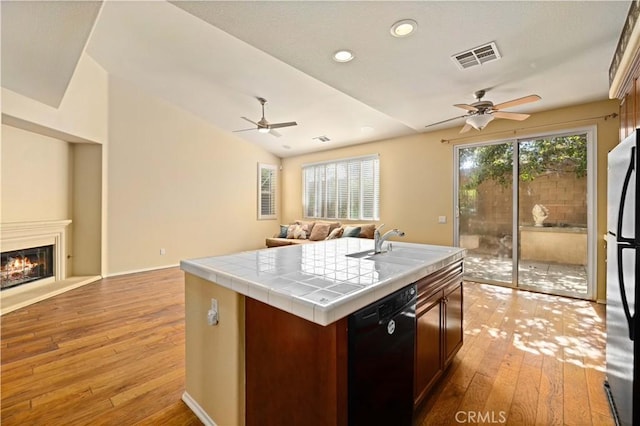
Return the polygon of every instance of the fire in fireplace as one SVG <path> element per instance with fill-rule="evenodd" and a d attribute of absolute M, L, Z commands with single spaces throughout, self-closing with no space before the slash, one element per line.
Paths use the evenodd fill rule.
<path fill-rule="evenodd" d="M 0 258 L 0 290 L 2 290 L 45 278 L 54 276 L 53 263 L 54 245 L 43 246 L 5 252 L 1 253 Z"/>

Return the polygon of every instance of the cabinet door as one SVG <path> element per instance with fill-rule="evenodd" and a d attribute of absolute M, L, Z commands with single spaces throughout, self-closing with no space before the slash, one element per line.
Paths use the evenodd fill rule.
<path fill-rule="evenodd" d="M 444 292 L 443 304 L 444 308 L 445 341 L 444 364 L 446 365 L 450 362 L 462 345 L 463 341 L 463 314 L 462 310 L 463 294 L 463 290 L 462 279 L 458 282 L 447 287 Z"/>
<path fill-rule="evenodd" d="M 430 297 L 418 301 L 416 309 L 416 350 L 415 367 L 414 390 L 414 404 L 417 405 L 421 402 L 430 387 L 439 376 L 442 370 L 441 357 L 442 334 L 441 333 L 441 305 L 442 291 L 439 291 Z"/>

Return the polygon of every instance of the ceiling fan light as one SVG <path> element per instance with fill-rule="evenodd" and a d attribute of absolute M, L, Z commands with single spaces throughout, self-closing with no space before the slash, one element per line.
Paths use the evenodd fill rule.
<path fill-rule="evenodd" d="M 263 133 L 269 133 L 270 129 L 265 127 L 260 127 L 262 128 L 258 128 L 258 132 Z"/>
<path fill-rule="evenodd" d="M 466 123 L 468 124 L 477 130 L 481 130 L 485 128 L 489 122 L 491 122 L 495 117 L 491 114 L 477 114 L 467 118 Z"/>

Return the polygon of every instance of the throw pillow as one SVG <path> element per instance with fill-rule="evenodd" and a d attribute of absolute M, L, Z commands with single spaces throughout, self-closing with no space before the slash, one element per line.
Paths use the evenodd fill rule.
<path fill-rule="evenodd" d="M 293 239 L 294 237 L 294 232 L 297 226 L 299 226 L 300 225 L 292 224 L 288 226 L 287 234 L 286 238 L 289 239 Z"/>
<path fill-rule="evenodd" d="M 374 237 L 375 227 L 376 229 L 375 224 L 368 224 L 364 223 L 366 224 L 351 224 L 351 226 L 356 226 L 361 228 L 360 234 L 359 237 L 362 238 L 366 238 L 373 239 Z"/>
<path fill-rule="evenodd" d="M 360 237 L 361 227 L 345 226 L 344 229 L 342 236 L 343 238 L 350 237 Z"/>
<path fill-rule="evenodd" d="M 307 233 L 309 236 L 312 231 L 315 224 L 315 222 L 313 221 L 309 221 L 297 220 L 295 223 L 302 226 L 306 226 L 305 230 Z"/>
<path fill-rule="evenodd" d="M 329 234 L 330 230 L 330 223 L 317 222 L 313 227 L 308 240 L 317 241 L 326 239 Z"/>
<path fill-rule="evenodd" d="M 307 225 L 306 225 L 292 224 L 294 225 L 289 225 L 286 238 L 291 239 L 306 239 L 307 237 L 307 229 L 308 229 Z"/>
<path fill-rule="evenodd" d="M 289 225 L 280 225 L 280 231 L 277 237 L 278 238 L 287 238 L 288 229 Z"/>
<path fill-rule="evenodd" d="M 343 235 L 344 230 L 342 227 L 338 227 L 338 228 L 333 229 L 326 238 L 326 240 L 329 240 L 339 238 Z"/>

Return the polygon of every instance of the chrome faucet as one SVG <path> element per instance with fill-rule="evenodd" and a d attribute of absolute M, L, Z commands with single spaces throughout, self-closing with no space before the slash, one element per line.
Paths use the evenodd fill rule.
<path fill-rule="evenodd" d="M 387 232 L 381 236 L 380 233 L 380 229 L 385 226 L 383 224 L 375 229 L 374 236 L 374 254 L 378 254 L 382 252 L 382 244 L 388 239 L 394 236 L 398 236 L 402 237 L 406 234 L 404 232 L 397 229 L 393 229 Z"/>

